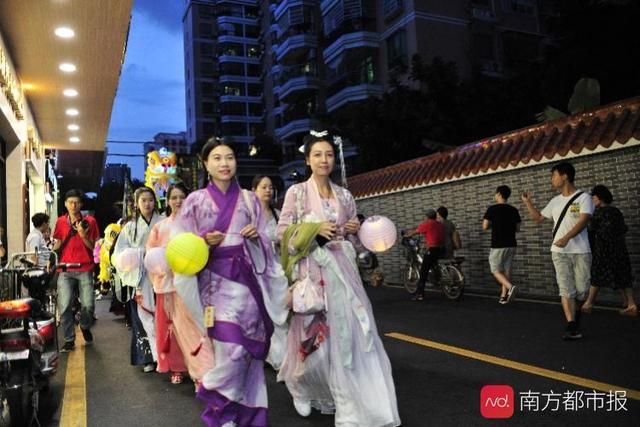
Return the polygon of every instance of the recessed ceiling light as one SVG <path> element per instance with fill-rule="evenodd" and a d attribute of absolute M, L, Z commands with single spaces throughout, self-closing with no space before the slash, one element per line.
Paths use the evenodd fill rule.
<path fill-rule="evenodd" d="M 67 126 L 67 129 L 71 131 L 77 131 L 79 130 L 79 126 L 76 124 L 71 124 Z"/>
<path fill-rule="evenodd" d="M 71 73 L 69 72 L 74 72 L 76 71 L 76 67 L 74 64 L 70 63 L 62 63 L 59 65 L 59 69 L 64 72 Z"/>
<path fill-rule="evenodd" d="M 69 108 L 71 109 L 67 109 L 65 113 L 69 116 L 75 116 L 79 115 L 79 111 L 78 110 L 74 108 Z"/>
<path fill-rule="evenodd" d="M 75 97 L 78 95 L 78 91 L 76 89 L 68 88 L 63 91 L 63 95 L 67 97 Z"/>
<path fill-rule="evenodd" d="M 79 143 L 81 138 L 73 136 L 75 137 L 70 137 L 69 140 L 71 143 Z"/>
<path fill-rule="evenodd" d="M 55 35 L 61 38 L 65 38 L 66 39 L 74 37 L 75 33 L 74 30 L 68 27 L 59 27 L 54 30 Z"/>

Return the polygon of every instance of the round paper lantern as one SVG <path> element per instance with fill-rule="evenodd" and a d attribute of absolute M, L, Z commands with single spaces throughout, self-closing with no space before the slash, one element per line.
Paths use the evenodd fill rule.
<path fill-rule="evenodd" d="M 165 247 L 155 247 L 147 250 L 144 260 L 144 265 L 147 271 L 156 274 L 166 274 L 170 269 L 166 259 L 165 251 Z"/>
<path fill-rule="evenodd" d="M 393 222 L 387 217 L 374 215 L 368 218 L 362 223 L 358 235 L 359 239 L 368 250 L 378 253 L 383 252 L 391 248 L 395 243 L 397 236 L 396 228 Z"/>
<path fill-rule="evenodd" d="M 194 275 L 204 268 L 207 263 L 209 254 L 209 248 L 204 239 L 192 233 L 181 233 L 174 237 L 168 244 L 166 250 L 166 259 L 171 270 L 178 274 L 189 275 Z"/>
<path fill-rule="evenodd" d="M 138 249 L 132 248 L 126 248 L 116 257 L 116 261 L 115 265 L 116 269 L 122 272 L 129 272 L 134 270 L 140 267 L 140 253 Z"/>

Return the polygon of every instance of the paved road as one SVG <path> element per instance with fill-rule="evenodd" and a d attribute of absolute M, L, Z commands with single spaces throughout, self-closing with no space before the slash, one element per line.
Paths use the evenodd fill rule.
<path fill-rule="evenodd" d="M 447 301 L 438 293 L 428 293 L 425 302 L 411 302 L 403 289 L 383 287 L 369 290 L 379 330 L 392 363 L 401 418 L 404 426 L 472 426 L 499 423 L 539 426 L 636 426 L 640 425 L 640 360 L 638 343 L 640 319 L 622 318 L 613 310 L 595 310 L 584 322 L 585 339 L 566 343 L 560 339 L 563 329 L 560 305 L 522 301 L 501 307 L 495 298 L 467 296 L 460 302 Z M 86 419 L 89 426 L 199 426 L 201 406 L 193 397 L 193 384 L 171 385 L 167 376 L 156 374 L 143 374 L 140 369 L 129 365 L 129 334 L 121 320 L 108 313 L 108 301 L 99 301 L 95 345 L 85 349 L 86 373 Z M 275 382 L 274 372 L 266 368 L 270 403 L 270 421 L 272 426 L 333 426 L 333 417 L 316 413 L 305 419 L 296 415 L 285 386 Z M 487 384 L 510 385 L 514 391 L 515 413 L 508 420 L 487 420 L 480 415 L 480 390 Z M 55 380 L 43 411 L 49 426 L 60 425 L 67 356 L 62 355 L 63 366 Z M 627 390 L 627 398 L 607 394 L 608 389 Z M 503 402 L 491 396 L 496 409 Z M 615 411 L 615 404 L 625 406 Z"/>

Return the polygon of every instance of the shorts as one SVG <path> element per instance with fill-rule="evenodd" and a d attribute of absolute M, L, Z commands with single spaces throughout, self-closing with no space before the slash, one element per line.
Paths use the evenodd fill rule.
<path fill-rule="evenodd" d="M 511 268 L 512 261 L 516 251 L 516 247 L 510 247 L 506 248 L 491 248 L 489 258 L 490 270 L 492 274 L 499 272 L 506 273 L 510 272 Z"/>
<path fill-rule="evenodd" d="M 552 252 L 552 258 L 556 273 L 556 278 L 559 289 L 559 294 L 561 297 L 576 298 L 580 300 L 584 300 L 588 291 L 591 280 L 591 262 L 592 258 L 591 253 L 570 253 Z"/>

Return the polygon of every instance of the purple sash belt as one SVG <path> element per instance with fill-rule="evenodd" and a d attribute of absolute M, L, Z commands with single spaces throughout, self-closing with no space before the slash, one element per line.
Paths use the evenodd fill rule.
<path fill-rule="evenodd" d="M 253 272 L 252 266 L 248 261 L 243 249 L 243 244 L 233 246 L 217 247 L 212 250 L 209 258 L 208 269 L 227 279 L 247 286 L 257 305 L 266 334 L 264 342 L 248 338 L 243 333 L 241 326 L 233 322 L 221 321 L 216 321 L 213 327 L 208 329 L 208 336 L 219 341 L 235 343 L 242 346 L 256 359 L 264 360 L 269 352 L 270 342 L 274 327 L 266 309 L 260 286 Z"/>

